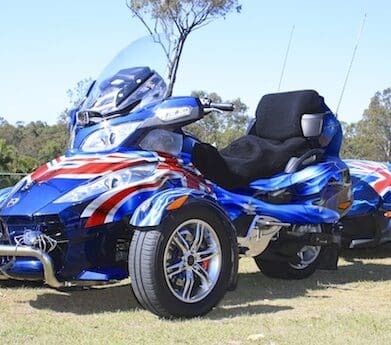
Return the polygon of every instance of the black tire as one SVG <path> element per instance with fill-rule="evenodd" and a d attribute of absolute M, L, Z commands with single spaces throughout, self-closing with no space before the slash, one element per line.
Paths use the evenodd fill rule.
<path fill-rule="evenodd" d="M 256 264 L 263 274 L 269 277 L 274 278 L 293 280 L 303 279 L 307 278 L 313 274 L 319 266 L 321 262 L 324 250 L 324 247 L 314 247 L 309 246 L 302 249 L 307 248 L 307 253 L 311 254 L 307 257 L 301 256 L 301 260 L 299 263 L 291 261 L 275 261 L 264 259 L 260 255 L 254 258 Z M 318 233 L 323 231 L 321 227 L 318 227 Z"/>
<path fill-rule="evenodd" d="M 232 255 L 230 235 L 219 216 L 210 207 L 200 204 L 189 204 L 173 212 L 163 220 L 156 230 L 146 231 L 135 231 L 129 250 L 129 271 L 131 279 L 132 288 L 137 299 L 142 306 L 158 316 L 166 318 L 189 318 L 206 314 L 221 300 L 226 293 L 230 278 L 232 262 Z M 169 241 L 175 230 L 186 221 L 198 219 L 208 224 L 214 231 L 217 236 L 221 250 L 221 263 L 219 275 L 215 284 L 204 298 L 197 302 L 187 303 L 176 297 L 168 285 L 164 272 L 164 254 Z"/>
<path fill-rule="evenodd" d="M 302 268 L 298 268 L 297 266 L 290 262 L 272 261 L 263 259 L 259 256 L 254 258 L 256 264 L 263 274 L 269 277 L 274 278 L 290 280 L 298 280 L 307 278 L 313 274 L 319 266 L 322 255 L 322 247 L 316 259 L 311 263 L 307 266 Z"/>

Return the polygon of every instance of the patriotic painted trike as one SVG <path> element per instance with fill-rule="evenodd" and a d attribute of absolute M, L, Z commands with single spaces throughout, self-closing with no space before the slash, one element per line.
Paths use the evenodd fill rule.
<path fill-rule="evenodd" d="M 348 248 L 356 248 L 375 247 L 391 240 L 391 164 L 379 162 L 359 160 L 345 160 L 350 170 L 352 181 L 352 190 L 354 198 L 353 204 L 349 211 L 342 220 L 343 229 L 342 234 L 342 246 Z"/>
<path fill-rule="evenodd" d="M 339 241 L 338 222 L 351 206 L 351 196 L 349 171 L 338 155 L 342 137 L 340 124 L 319 95 L 311 90 L 267 95 L 262 98 L 249 133 L 220 151 L 208 144 L 202 143 L 182 128 L 186 125 L 199 120 L 213 111 L 231 111 L 232 104 L 216 104 L 207 99 L 188 97 L 165 97 L 166 84 L 151 59 L 164 61 L 157 46 L 149 38 L 135 43 L 121 53 L 92 85 L 80 107 L 72 112 L 70 148 L 65 155 L 50 162 L 23 179 L 15 187 L 0 191 L 0 271 L 3 278 L 25 280 L 42 280 L 54 288 L 95 285 L 130 278 L 133 291 L 142 306 L 163 317 L 191 317 L 204 314 L 216 305 L 228 289 L 235 289 L 239 256 L 253 257 L 265 275 L 283 278 L 298 279 L 310 276 L 318 267 L 335 268 Z"/>

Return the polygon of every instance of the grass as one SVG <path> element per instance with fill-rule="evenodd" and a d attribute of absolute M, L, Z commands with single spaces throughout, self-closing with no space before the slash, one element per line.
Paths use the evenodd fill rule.
<path fill-rule="evenodd" d="M 0 281 L 0 344 L 199 344 L 226 344 L 230 345 L 253 344 L 281 345 L 286 344 L 391 344 L 391 245 L 375 249 L 345 252 L 338 271 L 318 271 L 311 278 L 300 281 L 284 281 L 267 278 L 261 274 L 251 260 L 241 260 L 240 281 L 236 291 L 228 293 L 219 306 L 203 318 L 181 321 L 168 321 L 159 319 L 148 312 L 140 309 L 130 291 L 129 283 L 120 284 L 116 286 L 79 291 L 60 292 L 37 284 L 25 284 L 18 282 Z"/>

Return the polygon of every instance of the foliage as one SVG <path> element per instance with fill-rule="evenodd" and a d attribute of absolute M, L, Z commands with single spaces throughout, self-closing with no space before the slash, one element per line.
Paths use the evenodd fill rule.
<path fill-rule="evenodd" d="M 68 115 L 71 108 L 78 107 L 81 103 L 85 97 L 85 96 L 93 81 L 93 79 L 91 78 L 85 78 L 78 82 L 72 89 L 68 89 L 67 92 L 67 96 L 69 103 L 69 107 L 66 107 L 60 114 L 58 120 L 59 123 L 66 124 L 68 123 Z"/>
<path fill-rule="evenodd" d="M 362 119 L 356 123 L 348 125 L 344 124 L 344 142 L 342 152 L 342 157 L 347 158 L 352 158 L 391 162 L 391 87 L 381 92 L 377 92 L 372 98 L 368 107 L 365 111 Z"/>
<path fill-rule="evenodd" d="M 215 112 L 206 116 L 201 120 L 186 127 L 187 130 L 202 141 L 213 144 L 219 148 L 222 148 L 226 146 L 231 142 L 244 134 L 250 119 L 246 114 L 248 107 L 238 98 L 232 101 L 226 101 L 234 104 L 235 108 L 234 112 L 227 112 L 219 113 Z M 205 97 L 210 99 L 214 102 L 222 102 L 222 98 L 217 94 L 213 92 L 208 94 L 203 91 L 193 91 L 192 96 L 201 98 Z"/>
<path fill-rule="evenodd" d="M 14 125 L 7 122 L 4 118 L 0 117 L 0 173 L 15 173 L 19 174 L 28 173 L 34 170 L 39 166 L 54 158 L 63 154 L 68 146 L 68 140 L 69 134 L 67 128 L 67 124 L 69 109 L 79 105 L 85 95 L 87 90 L 91 83 L 91 79 L 84 79 L 77 83 L 75 87 L 67 91 L 69 106 L 60 115 L 57 124 L 51 125 L 41 121 L 29 122 L 31 123 L 18 122 Z M 21 177 L 17 175 L 9 176 L 5 175 L 0 175 L 0 188 L 16 183 Z"/>
<path fill-rule="evenodd" d="M 20 173 L 27 173 L 34 168 L 38 166 L 38 162 L 34 158 L 23 155 L 19 155 L 15 147 L 11 145 L 8 145 L 4 139 L 0 139 L 0 171 L 9 173 L 12 175 L 5 175 L 0 178 L 0 188 L 6 187 L 15 183 L 20 179 Z"/>
<path fill-rule="evenodd" d="M 169 81 L 167 96 L 171 96 L 175 82 L 179 64 L 184 45 L 190 33 L 208 24 L 215 19 L 223 17 L 234 10 L 241 12 L 241 6 L 237 0 L 130 0 L 126 3 L 134 16 L 138 18 L 154 38 L 162 47 L 166 55 L 168 63 L 168 77 Z M 163 33 L 165 37 L 157 35 Z"/>

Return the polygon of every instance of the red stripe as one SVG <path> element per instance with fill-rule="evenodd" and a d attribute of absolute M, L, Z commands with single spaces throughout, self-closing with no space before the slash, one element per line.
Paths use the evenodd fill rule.
<path fill-rule="evenodd" d="M 126 161 L 118 163 L 107 162 L 97 163 L 88 163 L 80 167 L 63 169 L 65 168 L 60 168 L 56 170 L 49 171 L 45 170 L 40 171 L 41 168 L 36 171 L 31 177 L 38 182 L 43 182 L 54 178 L 59 175 L 65 175 L 72 174 L 76 175 L 81 174 L 102 174 L 106 172 L 112 172 L 116 171 L 136 165 L 141 164 L 147 162 L 144 160 L 139 160 L 135 161 Z"/>
<path fill-rule="evenodd" d="M 45 164 L 33 172 L 31 176 L 32 180 L 36 180 L 47 172 L 49 168 L 48 168 L 47 164 Z"/>
<path fill-rule="evenodd" d="M 85 226 L 86 228 L 104 224 L 105 219 L 109 212 L 121 201 L 132 193 L 141 191 L 142 189 L 149 188 L 159 187 L 163 181 L 159 180 L 158 182 L 153 183 L 130 187 L 123 190 L 114 195 L 99 206 L 94 212 L 88 220 Z"/>
<path fill-rule="evenodd" d="M 382 171 L 377 170 L 376 172 L 384 178 L 382 179 L 377 181 L 373 184 L 373 188 L 377 191 L 376 192 L 380 194 L 388 188 L 391 184 L 391 176 L 388 172 Z"/>

